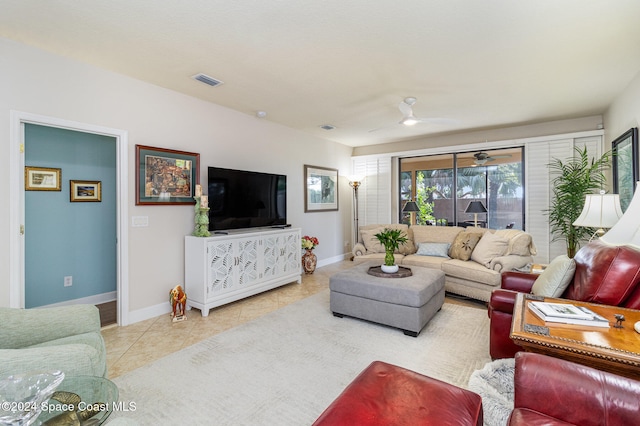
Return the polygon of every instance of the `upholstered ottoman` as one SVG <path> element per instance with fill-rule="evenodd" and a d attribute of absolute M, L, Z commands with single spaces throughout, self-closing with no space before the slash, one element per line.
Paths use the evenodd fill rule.
<path fill-rule="evenodd" d="M 440 270 L 411 266 L 412 276 L 401 278 L 383 278 L 370 275 L 367 272 L 370 266 L 379 266 L 379 264 L 365 263 L 333 275 L 330 279 L 330 308 L 336 317 L 348 316 L 366 320 L 402 329 L 406 335 L 417 337 L 421 330 L 436 313 L 440 310 L 444 302 L 445 295 L 444 284 L 444 273 Z"/>
<path fill-rule="evenodd" d="M 481 426 L 483 422 L 482 400 L 480 396 L 472 392 L 397 366 L 378 361 L 374 361 L 339 395 L 314 423 L 314 425 L 381 425 L 409 425 L 413 426 L 422 425 L 444 426 L 451 425 L 472 425 Z"/>

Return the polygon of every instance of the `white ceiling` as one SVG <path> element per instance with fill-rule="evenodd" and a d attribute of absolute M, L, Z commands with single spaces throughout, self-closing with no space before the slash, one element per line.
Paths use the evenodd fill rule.
<path fill-rule="evenodd" d="M 629 0 L 339 0 L 0 0 L 0 36 L 12 39 L 253 115 L 260 110 L 272 121 L 353 147 L 415 138 L 421 135 L 532 123 L 601 114 L 640 70 L 640 0 Z M 403 126 L 396 123 L 402 118 L 397 104 L 408 96 L 416 97 L 415 116 L 454 119 L 454 124 Z M 215 89 L 189 78 L 201 72 L 225 82 Z M 331 123 L 337 129 L 326 131 L 318 126 Z"/>

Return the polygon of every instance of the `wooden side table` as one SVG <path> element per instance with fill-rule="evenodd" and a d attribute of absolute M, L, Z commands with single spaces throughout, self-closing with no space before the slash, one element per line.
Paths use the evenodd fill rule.
<path fill-rule="evenodd" d="M 552 298 L 542 298 L 543 301 L 553 303 L 568 303 L 578 306 L 584 306 L 610 320 L 610 328 L 574 325 L 545 322 L 535 315 L 527 306 L 530 301 L 541 300 L 526 294 L 519 294 L 516 299 L 510 336 L 513 341 L 527 351 L 540 353 L 560 358 L 624 376 L 640 380 L 640 334 L 633 329 L 635 322 L 640 321 L 640 311 L 619 307 Z M 615 314 L 623 314 L 626 319 L 622 324 L 622 328 L 615 328 Z"/>

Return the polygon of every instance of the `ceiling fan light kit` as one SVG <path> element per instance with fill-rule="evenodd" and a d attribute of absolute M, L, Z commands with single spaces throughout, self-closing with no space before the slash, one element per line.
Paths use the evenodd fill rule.
<path fill-rule="evenodd" d="M 418 123 L 419 121 L 416 117 L 412 116 L 409 116 L 404 118 L 398 123 L 408 126 L 412 126 Z"/>
<path fill-rule="evenodd" d="M 413 126 L 420 123 L 439 124 L 451 124 L 455 122 L 454 120 L 439 118 L 419 118 L 414 115 L 412 107 L 417 102 L 417 98 L 413 97 L 406 97 L 399 103 L 398 108 L 402 114 L 402 119 L 397 123 L 406 126 Z M 369 132 L 373 132 L 388 128 L 386 127 L 382 127 L 369 130 Z"/>

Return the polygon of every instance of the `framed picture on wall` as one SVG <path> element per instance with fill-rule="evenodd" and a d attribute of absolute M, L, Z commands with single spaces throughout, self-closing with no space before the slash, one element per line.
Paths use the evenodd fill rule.
<path fill-rule="evenodd" d="M 305 192 L 304 198 L 305 206 L 305 212 L 332 211 L 338 210 L 338 170 L 334 169 L 307 165 L 304 165 L 304 170 Z"/>
<path fill-rule="evenodd" d="M 194 204 L 195 187 L 199 182 L 199 153 L 194 153 L 146 146 L 136 145 L 136 205 L 167 205 Z"/>
<path fill-rule="evenodd" d="M 101 181 L 90 181 L 70 180 L 70 202 L 101 202 Z"/>
<path fill-rule="evenodd" d="M 629 205 L 634 194 L 636 183 L 639 179 L 638 164 L 638 128 L 632 128 L 612 142 L 613 188 L 615 193 L 619 194 L 621 207 L 624 213 Z"/>
<path fill-rule="evenodd" d="M 25 190 L 30 191 L 61 191 L 61 168 L 53 168 L 37 167 L 25 166 Z"/>

